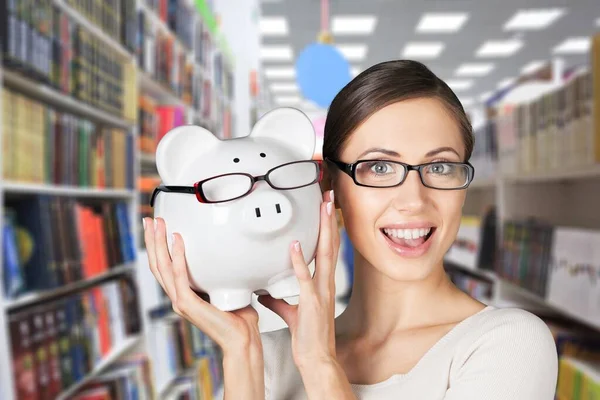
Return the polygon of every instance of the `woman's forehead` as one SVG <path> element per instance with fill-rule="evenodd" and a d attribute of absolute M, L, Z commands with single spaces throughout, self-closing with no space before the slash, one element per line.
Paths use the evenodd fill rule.
<path fill-rule="evenodd" d="M 368 148 L 377 147 L 395 151 L 403 156 L 419 157 L 436 148 L 443 147 L 449 147 L 453 148 L 462 155 L 464 154 L 464 144 L 458 122 L 439 100 L 431 98 L 419 98 L 393 103 L 377 111 L 365 121 L 350 135 L 343 151 L 344 158 L 355 158 Z"/>

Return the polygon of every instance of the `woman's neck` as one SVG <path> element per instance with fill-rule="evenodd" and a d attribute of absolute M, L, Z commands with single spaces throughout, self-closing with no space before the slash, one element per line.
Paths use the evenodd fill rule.
<path fill-rule="evenodd" d="M 437 324 L 444 320 L 446 314 L 452 322 L 452 308 L 456 307 L 457 301 L 468 303 L 473 303 L 471 299 L 454 286 L 445 273 L 443 265 L 436 266 L 431 274 L 425 280 L 405 282 L 395 281 L 380 272 L 356 253 L 353 289 L 348 305 L 342 314 L 336 319 L 336 329 L 339 334 L 350 337 L 385 337 L 396 331 L 417 328 Z"/>

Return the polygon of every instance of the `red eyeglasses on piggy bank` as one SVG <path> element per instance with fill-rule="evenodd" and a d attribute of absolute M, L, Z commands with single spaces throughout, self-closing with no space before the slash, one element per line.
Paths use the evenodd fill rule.
<path fill-rule="evenodd" d="M 310 119 L 300 111 L 292 108 L 279 108 L 266 114 L 257 122 L 249 136 L 221 141 L 206 129 L 192 125 L 177 127 L 164 136 L 158 146 L 156 156 L 157 167 L 162 183 L 155 191 L 152 197 L 154 216 L 165 219 L 168 235 L 174 232 L 180 233 L 184 240 L 190 283 L 194 289 L 208 293 L 212 304 L 224 311 L 239 309 L 251 304 L 252 293 L 268 293 L 276 299 L 300 295 L 290 258 L 289 247 L 294 240 L 300 241 L 308 264 L 314 259 L 319 231 L 319 212 L 322 199 L 320 188 L 321 171 L 319 163 L 312 160 L 315 148 L 315 134 Z"/>

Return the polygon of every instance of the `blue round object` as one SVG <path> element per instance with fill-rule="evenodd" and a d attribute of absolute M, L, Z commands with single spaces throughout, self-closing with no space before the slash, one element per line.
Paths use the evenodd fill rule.
<path fill-rule="evenodd" d="M 351 79 L 350 66 L 348 62 L 341 53 L 334 47 L 327 44 L 315 43 L 306 47 L 298 57 L 296 63 L 296 70 L 297 82 L 302 93 L 305 98 L 314 102 L 321 107 L 327 108 L 337 94 Z"/>

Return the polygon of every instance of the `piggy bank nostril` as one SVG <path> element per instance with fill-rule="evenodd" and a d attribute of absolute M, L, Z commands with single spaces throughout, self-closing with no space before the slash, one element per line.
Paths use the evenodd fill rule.
<path fill-rule="evenodd" d="M 278 214 L 281 213 L 281 209 L 280 204 L 276 204 L 276 210 Z"/>
<path fill-rule="evenodd" d="M 260 208 L 255 208 L 256 217 L 258 218 L 262 217 L 261 216 Z"/>

